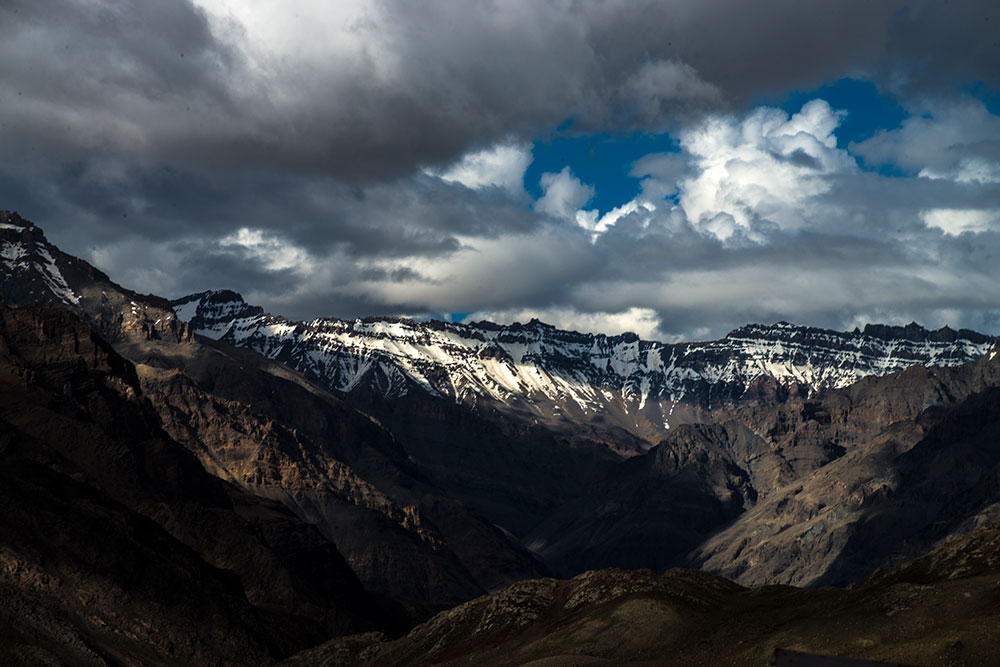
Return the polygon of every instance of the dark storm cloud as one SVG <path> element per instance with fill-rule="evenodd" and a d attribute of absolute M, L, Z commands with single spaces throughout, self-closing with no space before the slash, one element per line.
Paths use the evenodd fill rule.
<path fill-rule="evenodd" d="M 420 164 L 445 164 L 471 147 L 488 145 L 509 135 L 531 138 L 572 118 L 580 129 L 663 129 L 711 108 L 798 86 L 812 86 L 849 73 L 868 73 L 890 87 L 924 89 L 980 80 L 995 84 L 1000 65 L 990 2 L 943 3 L 875 0 L 816 3 L 700 1 L 656 2 L 538 2 L 472 3 L 383 1 L 370 3 L 323 36 L 309 34 L 285 52 L 230 19 L 212 19 L 188 2 L 61 1 L 54 3 L 4 3 L 0 71 L 4 97 L 5 148 L 48 143 L 50 150 L 95 151 L 212 165 L 278 167 L 328 172 L 344 179 L 377 179 L 407 174 Z"/>
<path fill-rule="evenodd" d="M 427 176 L 361 187 L 348 185 L 328 177 L 262 172 L 187 170 L 137 164 L 131 161 L 95 159 L 51 173 L 41 189 L 35 176 L 0 168 L 0 200 L 17 202 L 48 228 L 58 231 L 68 249 L 79 250 L 89 244 L 99 245 L 135 237 L 157 242 L 196 237 L 208 241 L 245 227 L 279 233 L 288 240 L 320 255 L 336 247 L 355 257 L 435 256 L 452 252 L 461 246 L 458 236 L 495 237 L 501 233 L 530 231 L 538 218 L 496 190 L 477 192 Z"/>
<path fill-rule="evenodd" d="M 234 61 L 229 49 L 212 35 L 205 15 L 187 2 L 80 2 L 64 0 L 43 3 L 13 0 L 0 6 L 0 92 L 3 96 L 3 148 L 17 151 L 22 159 L 47 161 L 62 155 L 74 156 L 80 151 L 104 151 L 159 158 L 158 151 L 171 135 L 182 140 L 205 134 L 200 124 L 209 119 L 177 114 L 187 109 L 212 109 L 214 113 L 233 112 L 226 84 Z"/>
<path fill-rule="evenodd" d="M 981 103 L 955 97 L 959 88 L 1000 85 L 1000 46 L 991 2 L 852 0 L 828 3 L 712 0 L 573 2 L 569 0 L 467 3 L 376 0 L 366 3 L 242 3 L 141 0 L 7 0 L 0 9 L 0 204 L 37 221 L 63 248 L 92 260 L 130 287 L 172 295 L 230 286 L 274 311 L 295 317 L 468 311 L 560 313 L 591 316 L 576 327 L 600 326 L 600 318 L 639 308 L 646 324 L 665 335 L 717 335 L 747 320 L 787 319 L 837 328 L 865 318 L 976 326 L 995 321 L 997 291 L 991 280 L 1000 244 L 989 217 L 1000 208 L 998 121 Z M 570 132 L 686 131 L 702 126 L 707 113 L 716 119 L 726 159 L 713 163 L 716 146 L 685 144 L 680 154 L 646 156 L 632 170 L 653 210 L 638 207 L 599 229 L 576 224 L 577 206 L 533 206 L 514 179 L 450 182 L 434 177 L 461 156 L 502 142 L 515 152 L 570 120 Z M 796 134 L 759 138 L 743 120 L 755 100 L 847 76 L 869 77 L 915 112 L 903 125 L 839 152 L 828 144 L 831 110 L 817 107 Z M 546 181 L 572 191 L 542 201 L 567 201 L 602 184 L 580 182 L 571 169 Z M 857 169 L 855 155 L 866 164 L 901 169 L 907 178 L 889 178 Z M 969 227 L 941 225 L 933 211 L 956 209 Z M 716 182 L 705 174 L 724 167 L 728 179 Z"/>

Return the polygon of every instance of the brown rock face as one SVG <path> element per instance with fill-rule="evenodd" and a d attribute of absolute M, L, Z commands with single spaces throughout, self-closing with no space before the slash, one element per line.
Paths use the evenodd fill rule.
<path fill-rule="evenodd" d="M 782 410 L 773 410 L 756 423 L 778 443 L 792 449 L 801 445 L 803 431 L 844 448 L 844 455 L 821 466 L 777 476 L 775 485 L 765 488 L 760 502 L 697 549 L 694 562 L 749 585 L 778 582 L 802 585 L 845 584 L 867 576 L 872 570 L 920 555 L 945 536 L 962 533 L 997 517 L 1000 500 L 1000 427 L 998 393 L 1000 386 L 1000 360 L 989 356 L 958 369 L 911 369 L 897 376 L 863 381 L 845 390 L 820 397 L 816 409 L 830 416 L 828 423 L 803 425 L 795 420 L 781 420 Z"/>
<path fill-rule="evenodd" d="M 72 313 L 64 309 L 0 308 L 0 447 L 5 529 L 0 531 L 2 587 L 17 609 L 11 631 L 28 656 L 67 651 L 100 659 L 148 653 L 153 661 L 257 665 L 335 634 L 372 628 L 394 629 L 391 609 L 367 594 L 333 545 L 280 505 L 250 496 L 208 474 L 186 449 L 169 438 L 142 395 L 135 369 Z"/>
<path fill-rule="evenodd" d="M 440 491 L 382 426 L 282 366 L 250 352 L 207 342 L 190 345 L 142 342 L 122 347 L 131 357 L 147 362 L 140 365 L 141 383 L 172 436 L 192 450 L 210 471 L 251 493 L 278 500 L 315 525 L 340 548 L 366 587 L 422 606 L 452 605 L 524 577 L 547 573 L 543 565 L 500 529 Z"/>
<path fill-rule="evenodd" d="M 872 570 L 918 556 L 946 535 L 964 532 L 1000 514 L 997 456 L 1000 431 L 995 422 L 995 393 L 1000 385 L 1000 358 L 989 355 L 967 366 L 948 369 L 914 368 L 883 378 L 867 378 L 847 388 L 809 397 L 791 397 L 779 405 L 746 404 L 719 414 L 719 422 L 681 426 L 648 453 L 621 463 L 590 486 L 590 493 L 567 502 L 538 524 L 524 540 L 559 571 L 568 575 L 600 567 L 650 567 L 659 570 L 686 563 L 704 567 L 748 585 L 849 583 L 867 576 Z"/>

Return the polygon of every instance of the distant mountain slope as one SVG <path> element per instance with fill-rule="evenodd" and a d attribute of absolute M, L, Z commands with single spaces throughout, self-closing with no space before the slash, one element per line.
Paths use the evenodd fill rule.
<path fill-rule="evenodd" d="M 367 588 L 418 604 L 435 608 L 459 602 L 525 577 L 548 573 L 542 562 L 482 516 L 447 495 L 384 428 L 285 367 L 252 352 L 219 344 L 180 345 L 161 341 L 143 341 L 122 346 L 138 362 L 141 387 L 159 413 L 169 434 L 193 450 L 210 471 L 251 493 L 279 501 L 314 524 L 340 548 Z"/>
<path fill-rule="evenodd" d="M 979 360 L 960 368 L 935 370 L 913 369 L 899 376 L 859 384 L 840 394 L 822 397 L 827 413 L 835 416 L 820 432 L 847 445 L 844 456 L 771 489 L 763 500 L 698 548 L 693 563 L 748 584 L 781 582 L 799 585 L 845 585 L 874 571 L 922 554 L 937 541 L 1000 520 L 1000 347 Z M 850 433 L 850 422 L 836 417 L 838 410 L 856 411 L 868 395 L 869 406 L 885 414 L 883 426 Z"/>
<path fill-rule="evenodd" d="M 395 398 L 417 389 L 477 408 L 501 408 L 507 415 L 573 429 L 583 425 L 609 432 L 616 426 L 654 443 L 672 426 L 705 419 L 708 412 L 753 398 L 779 399 L 792 395 L 807 396 L 826 389 L 845 387 L 866 376 L 883 375 L 912 366 L 957 366 L 983 355 L 993 339 L 973 331 L 927 330 L 914 324 L 902 328 L 871 324 L 862 331 L 844 333 L 779 323 L 771 326 L 749 325 L 734 331 L 721 340 L 702 343 L 667 344 L 641 340 L 633 334 L 610 336 L 563 331 L 538 321 L 502 326 L 486 322 L 465 324 L 385 318 L 346 320 L 325 318 L 299 323 L 263 313 L 232 291 L 210 291 L 175 300 L 170 303 L 196 333 L 254 350 L 292 366 L 331 389 L 349 393 L 364 390 Z"/>
<path fill-rule="evenodd" d="M 591 484 L 591 491 L 557 509 L 525 537 L 525 542 L 561 574 L 611 566 L 664 568 L 684 563 L 699 566 L 745 584 L 844 585 L 869 575 L 875 569 L 921 555 L 938 540 L 1000 519 L 1000 347 L 994 347 L 988 354 L 959 368 L 912 368 L 889 376 L 865 378 L 849 387 L 771 405 L 745 405 L 718 415 L 715 423 L 682 425 L 646 454 L 628 459 Z"/>
<path fill-rule="evenodd" d="M 564 575 L 606 566 L 665 568 L 690 561 L 745 582 L 842 583 L 927 549 L 935 540 L 969 530 L 997 513 L 990 391 L 998 387 L 996 340 L 973 332 L 878 326 L 844 334 L 786 325 L 744 327 L 719 342 L 673 345 L 564 332 L 537 322 L 506 327 L 387 319 L 290 321 L 267 315 L 232 292 L 207 292 L 171 303 L 124 290 L 84 263 L 58 253 L 36 227 L 7 215 L 0 237 L 42 248 L 54 261 L 75 301 L 35 276 L 49 265 L 40 260 L 17 266 L 21 280 L 8 277 L 2 288 L 24 304 L 46 299 L 79 313 L 140 368 L 140 384 L 172 437 L 184 443 L 214 473 L 253 494 L 278 500 L 339 544 L 366 584 L 423 605 L 448 604 L 548 570 L 520 542 Z M 981 419 L 981 432 L 971 440 L 957 438 L 960 411 L 970 429 Z M 895 517 L 882 528 L 880 516 Z"/>

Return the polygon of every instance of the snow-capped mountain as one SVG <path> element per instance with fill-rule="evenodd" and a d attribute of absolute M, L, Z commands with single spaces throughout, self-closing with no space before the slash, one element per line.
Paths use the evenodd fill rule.
<path fill-rule="evenodd" d="M 13 214 L 7 214 L 0 217 L 0 260 L 3 272 L 2 283 L 4 293 L 12 293 L 8 299 L 15 301 L 34 297 L 47 305 L 78 305 L 80 300 L 68 284 L 54 256 L 54 249 L 47 241 L 39 228 Z"/>
<path fill-rule="evenodd" d="M 915 324 L 904 327 L 873 325 L 848 333 L 797 326 L 782 322 L 769 326 L 752 324 L 736 330 L 719 341 L 673 344 L 641 340 L 634 334 L 611 336 L 564 331 L 535 320 L 503 326 L 487 322 L 467 324 L 388 318 L 342 319 L 326 318 L 297 322 L 266 314 L 232 291 L 210 291 L 171 301 L 179 318 L 188 321 L 196 333 L 254 350 L 285 363 L 341 392 L 374 391 L 389 398 L 420 390 L 474 407 L 482 406 L 549 423 L 587 423 L 621 427 L 653 442 L 673 425 L 703 417 L 705 412 L 756 397 L 780 398 L 847 386 L 868 375 L 883 375 L 915 365 L 952 367 L 986 354 L 994 339 L 968 330 L 927 330 Z"/>
<path fill-rule="evenodd" d="M 498 409 L 505 415 L 553 426 L 589 426 L 592 434 L 629 432 L 652 444 L 674 425 L 708 418 L 706 413 L 757 397 L 771 400 L 847 386 L 868 375 L 883 375 L 912 366 L 957 366 L 986 353 L 994 339 L 971 331 L 944 329 L 929 331 L 914 324 L 904 327 L 872 325 L 850 334 L 784 324 L 744 326 L 718 341 L 676 344 L 640 340 L 636 335 L 605 336 L 564 331 L 538 321 L 503 326 L 487 322 L 467 324 L 388 318 L 349 320 L 323 318 L 301 323 L 267 314 L 232 291 L 209 291 L 169 302 L 153 295 L 140 295 L 115 285 L 106 275 L 48 242 L 41 229 L 14 213 L 0 212 L 0 291 L 10 305 L 49 305 L 76 309 L 110 338 L 186 338 L 191 331 L 256 351 L 290 365 L 332 390 L 398 397 L 417 391 L 460 403 L 486 414 Z"/>
<path fill-rule="evenodd" d="M 46 306 L 70 308 L 84 315 L 88 321 L 109 338 L 125 337 L 150 338 L 183 338 L 189 335 L 189 328 L 175 316 L 166 299 L 152 295 L 141 295 L 116 285 L 109 277 L 83 260 L 66 253 L 48 241 L 40 227 L 10 211 L 0 211 L 0 294 L 6 303 L 13 306 Z"/>

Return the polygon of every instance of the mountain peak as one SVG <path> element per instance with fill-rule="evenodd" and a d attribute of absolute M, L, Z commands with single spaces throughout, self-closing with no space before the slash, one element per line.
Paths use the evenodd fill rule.
<path fill-rule="evenodd" d="M 181 320 L 186 321 L 201 335 L 217 339 L 225 335 L 234 321 L 245 318 L 262 316 L 264 312 L 261 307 L 248 305 L 239 292 L 227 289 L 207 291 L 189 295 L 170 301 L 170 305 Z"/>
<path fill-rule="evenodd" d="M 33 222 L 23 219 L 16 211 L 0 210 L 0 228 L 9 228 L 24 229 L 36 227 Z"/>
<path fill-rule="evenodd" d="M 4 270 L 0 280 L 5 300 L 12 305 L 31 305 L 37 303 L 48 305 L 78 305 L 79 297 L 69 285 L 63 271 L 67 266 L 64 258 L 68 257 L 47 241 L 42 230 L 16 213 L 9 211 L 0 211 L 0 265 Z"/>
<path fill-rule="evenodd" d="M 527 323 L 514 322 L 511 326 L 510 329 L 520 329 L 536 331 L 551 331 L 557 328 L 553 325 L 549 324 L 542 321 L 536 317 L 532 317 Z"/>
<path fill-rule="evenodd" d="M 916 342 L 950 343 L 960 340 L 968 340 L 977 344 L 985 343 L 991 340 L 990 336 L 966 329 L 955 330 L 948 326 L 944 326 L 936 330 L 929 330 L 914 321 L 904 326 L 879 324 L 867 324 L 862 331 L 862 335 L 883 340 L 899 339 Z"/>
<path fill-rule="evenodd" d="M 188 295 L 171 301 L 171 305 L 181 305 L 197 301 L 199 303 L 233 303 L 246 304 L 245 300 L 240 293 L 229 289 L 214 289 Z"/>

